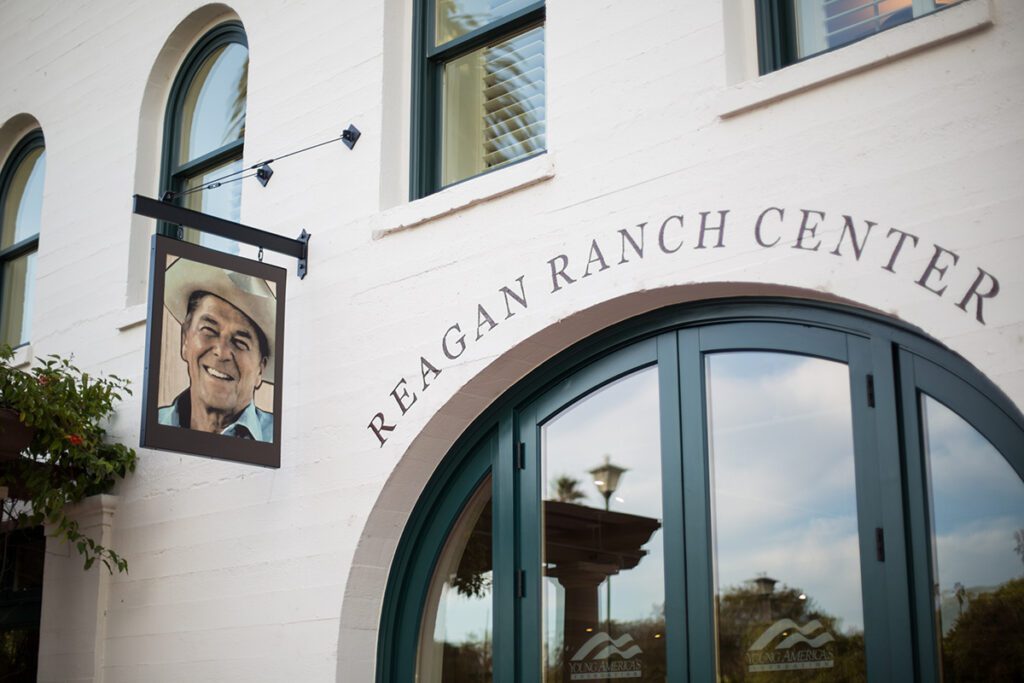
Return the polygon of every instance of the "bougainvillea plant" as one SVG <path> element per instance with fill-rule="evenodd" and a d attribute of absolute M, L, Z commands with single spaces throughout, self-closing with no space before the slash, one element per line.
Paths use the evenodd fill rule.
<path fill-rule="evenodd" d="M 117 480 L 136 469 L 136 453 L 124 444 L 107 442 L 105 426 L 119 400 L 131 393 L 128 380 L 115 376 L 93 376 L 75 367 L 69 359 L 52 354 L 27 372 L 12 366 L 13 352 L 6 346 L 0 348 L 0 407 L 16 413 L 19 421 L 34 432 L 28 445 L 16 456 L 1 464 L 0 486 L 8 486 L 9 494 L 3 502 L 2 517 L 18 526 L 52 525 L 54 535 L 70 542 L 82 554 L 87 571 L 99 559 L 109 571 L 127 571 L 127 562 L 113 550 L 103 546 L 81 530 L 78 522 L 67 515 L 66 507 L 87 497 L 109 491 Z"/>

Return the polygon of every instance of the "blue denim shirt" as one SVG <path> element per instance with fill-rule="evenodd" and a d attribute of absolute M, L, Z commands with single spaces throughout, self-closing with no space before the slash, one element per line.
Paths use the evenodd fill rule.
<path fill-rule="evenodd" d="M 273 442 L 274 417 L 272 413 L 264 411 L 256 407 L 254 403 L 250 403 L 239 415 L 237 419 L 219 433 L 223 435 L 251 439 L 263 442 Z M 171 405 L 158 408 L 158 422 L 163 425 L 181 427 L 188 427 L 190 423 L 191 400 L 190 391 L 186 390 L 173 400 Z"/>

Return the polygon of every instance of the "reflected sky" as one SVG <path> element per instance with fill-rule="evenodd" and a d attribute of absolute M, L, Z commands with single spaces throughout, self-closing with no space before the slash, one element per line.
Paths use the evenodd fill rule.
<path fill-rule="evenodd" d="M 46 154 L 44 148 L 38 148 L 28 153 L 11 177 L 2 217 L 3 234 L 0 240 L 0 248 L 5 248 L 39 234 L 46 161 Z"/>
<path fill-rule="evenodd" d="M 717 591 L 722 592 L 764 574 L 792 587 L 799 587 L 825 611 L 841 618 L 845 629 L 863 629 L 848 369 L 844 364 L 790 354 L 759 352 L 710 353 L 707 358 L 708 410 L 716 554 Z"/>
<path fill-rule="evenodd" d="M 971 591 L 992 589 L 1012 578 L 1024 576 L 1024 559 L 1015 550 L 1014 532 L 1024 528 L 1024 483 L 1007 461 L 980 433 L 942 403 L 926 395 L 922 399 L 922 412 L 925 418 L 926 450 L 928 461 L 939 590 L 945 604 L 954 599 L 955 584 L 959 583 Z M 947 632 L 953 622 L 944 604 L 943 627 Z"/>
<path fill-rule="evenodd" d="M 237 43 L 231 43 L 219 49 L 205 61 L 185 97 L 184 110 L 185 126 L 183 127 L 179 162 L 195 159 L 244 136 L 245 112 L 246 108 L 248 53 L 247 47 Z"/>
<path fill-rule="evenodd" d="M 660 520 L 662 515 L 658 378 L 656 367 L 648 367 L 622 378 L 574 404 L 545 425 L 542 432 L 544 461 L 545 500 L 556 499 L 554 483 L 560 476 L 569 476 L 579 481 L 579 489 L 584 495 L 579 504 L 604 510 L 604 498 L 593 481 L 590 471 L 603 463 L 604 456 L 608 455 L 612 463 L 626 469 L 610 502 L 610 511 L 627 513 Z M 664 602 L 662 532 L 659 528 L 644 547 L 648 554 L 637 566 L 613 578 L 613 618 L 617 620 L 643 619 Z M 603 591 L 601 613 L 605 614 Z"/>

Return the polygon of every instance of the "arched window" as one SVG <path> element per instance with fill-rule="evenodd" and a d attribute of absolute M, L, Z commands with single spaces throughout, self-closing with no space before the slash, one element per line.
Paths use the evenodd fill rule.
<path fill-rule="evenodd" d="M 39 239 L 46 157 L 43 133 L 37 130 L 29 134 L 16 146 L 0 172 L 0 343 L 15 347 L 30 342 L 31 332 L 35 262 Z"/>
<path fill-rule="evenodd" d="M 378 681 L 432 683 L 469 680 L 539 680 L 545 683 L 594 680 L 687 681 L 892 680 L 1016 680 L 1024 594 L 1024 417 L 994 386 L 961 359 L 920 335 L 859 312 L 807 305 L 736 302 L 661 312 L 609 331 L 546 364 L 487 412 L 445 459 L 410 518 L 389 579 L 379 648 Z"/>
<path fill-rule="evenodd" d="M 247 90 L 248 50 L 246 35 L 240 24 L 232 22 L 217 26 L 200 39 L 185 59 L 172 87 L 167 109 L 163 159 L 163 190 L 182 194 L 175 200 L 181 206 L 237 222 L 240 217 L 242 183 L 232 182 L 211 189 L 188 192 L 241 169 L 245 130 Z M 210 235 L 198 235 L 186 228 L 186 239 L 227 251 L 238 252 L 236 243 Z"/>

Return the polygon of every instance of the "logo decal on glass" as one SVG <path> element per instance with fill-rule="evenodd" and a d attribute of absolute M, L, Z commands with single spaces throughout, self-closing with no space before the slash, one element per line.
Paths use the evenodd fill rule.
<path fill-rule="evenodd" d="M 834 664 L 832 649 L 822 647 L 836 640 L 816 618 L 801 626 L 789 619 L 780 619 L 763 632 L 748 650 L 746 657 L 748 665 L 748 671 L 753 672 L 832 668 Z M 764 650 L 780 636 L 784 637 L 772 649 Z M 807 647 L 793 647 L 801 644 Z"/>
<path fill-rule="evenodd" d="M 569 664 L 570 680 L 599 680 L 637 678 L 642 677 L 642 662 L 634 658 L 643 652 L 630 634 L 624 634 L 614 640 L 607 632 L 598 632 L 584 643 L 573 656 Z M 610 660 L 613 655 L 619 657 L 614 661 Z"/>

